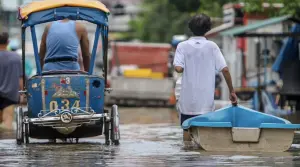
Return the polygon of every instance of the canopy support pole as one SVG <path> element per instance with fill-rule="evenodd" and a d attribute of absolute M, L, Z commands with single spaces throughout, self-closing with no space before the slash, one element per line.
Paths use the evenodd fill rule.
<path fill-rule="evenodd" d="M 25 35 L 26 31 L 26 27 L 21 26 L 23 27 L 21 28 L 22 42 L 22 69 L 23 81 L 23 85 L 22 90 L 25 91 L 26 89 L 26 76 L 25 69 L 26 71 L 25 66 L 25 45 L 26 39 L 25 41 L 26 33 Z M 23 23 L 22 24 L 23 26 Z"/>
<path fill-rule="evenodd" d="M 95 34 L 94 43 L 91 57 L 89 71 L 89 75 L 92 75 L 93 73 L 95 59 L 98 46 L 99 36 L 100 36 L 101 26 L 99 25 L 98 24 L 96 30 Z"/>
<path fill-rule="evenodd" d="M 267 86 L 267 62 L 268 64 L 267 60 L 268 54 L 267 41 L 266 37 L 262 38 L 264 39 L 264 86 Z"/>
<path fill-rule="evenodd" d="M 104 26 L 103 31 L 102 37 L 103 41 L 102 40 L 103 46 L 103 58 L 104 70 L 103 68 L 105 83 L 105 89 L 108 85 L 107 84 L 107 75 L 108 71 L 107 67 L 108 61 L 107 52 L 108 54 L 107 50 L 108 52 L 108 32 L 109 30 L 107 26 Z"/>
<path fill-rule="evenodd" d="M 38 51 L 37 41 L 35 29 L 35 26 L 31 26 L 31 33 L 33 45 L 34 52 L 36 64 L 37 72 L 38 75 L 41 75 L 42 73 L 41 67 L 40 58 Z"/>
<path fill-rule="evenodd" d="M 257 87 L 258 103 L 258 111 L 262 111 L 261 112 L 263 111 L 261 94 L 261 82 L 260 69 L 261 71 L 260 65 L 261 67 L 260 58 L 261 58 L 260 53 L 261 55 L 260 49 L 261 51 L 260 46 L 260 42 L 259 39 L 256 45 L 257 63 Z"/>

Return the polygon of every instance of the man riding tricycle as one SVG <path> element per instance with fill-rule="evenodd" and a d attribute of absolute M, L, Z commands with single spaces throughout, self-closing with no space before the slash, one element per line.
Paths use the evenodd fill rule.
<path fill-rule="evenodd" d="M 48 0 L 44 0 L 27 4 L 19 9 L 19 18 L 22 22 L 22 49 L 23 71 L 24 74 L 25 50 L 25 36 L 26 28 L 30 28 L 34 50 L 37 72 L 37 74 L 27 80 L 24 89 L 20 92 L 25 95 L 27 99 L 28 111 L 23 111 L 23 107 L 17 107 L 16 116 L 17 129 L 16 138 L 18 144 L 29 143 L 29 138 L 48 139 L 55 141 L 58 139 L 76 139 L 77 143 L 79 138 L 96 136 L 104 134 L 106 144 L 114 143 L 119 144 L 120 135 L 119 128 L 119 120 L 118 107 L 114 104 L 110 111 L 104 108 L 104 101 L 105 93 L 111 90 L 106 87 L 107 79 L 107 57 L 108 35 L 108 17 L 109 11 L 103 4 L 98 1 L 88 0 L 62 0 L 58 1 Z M 93 74 L 94 64 L 100 34 L 101 35 L 103 58 L 104 65 L 102 78 Z M 95 39 L 91 55 L 89 53 L 89 42 L 87 37 L 87 33 L 83 25 L 75 22 L 75 20 L 83 20 L 97 25 L 95 35 Z M 35 30 L 35 25 L 44 23 L 53 22 L 45 27 L 39 52 Z M 85 71 L 80 71 L 80 66 L 78 62 L 78 52 L 79 44 L 82 52 L 83 64 Z"/>

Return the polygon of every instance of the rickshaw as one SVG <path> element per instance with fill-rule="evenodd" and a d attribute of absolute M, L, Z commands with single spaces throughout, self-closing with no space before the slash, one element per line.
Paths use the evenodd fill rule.
<path fill-rule="evenodd" d="M 109 93 L 111 89 L 107 87 L 107 60 L 108 38 L 108 20 L 109 10 L 100 1 L 86 0 L 61 0 L 57 1 L 51 0 L 45 0 L 29 3 L 19 8 L 19 19 L 22 23 L 21 27 L 22 39 L 22 53 L 24 88 L 20 93 L 26 96 L 28 111 L 24 111 L 20 105 L 16 109 L 16 141 L 18 145 L 29 143 L 29 138 L 43 139 L 47 139 L 54 142 L 58 139 L 65 141 L 69 139 L 78 143 L 79 138 L 93 137 L 105 134 L 105 144 L 109 145 L 112 144 L 118 145 L 120 140 L 119 119 L 118 106 L 114 105 L 109 109 L 104 109 L 104 101 L 105 93 Z M 80 71 L 42 71 L 39 57 L 37 39 L 35 31 L 35 25 L 53 21 L 67 19 L 74 20 L 83 20 L 97 25 L 93 47 L 91 55 L 90 67 L 88 72 Z M 37 73 L 25 82 L 25 36 L 26 28 L 30 28 L 32 39 Z M 104 65 L 103 70 L 103 76 L 99 76 L 93 75 L 93 70 L 98 43 L 100 34 L 102 39 L 102 52 Z"/>

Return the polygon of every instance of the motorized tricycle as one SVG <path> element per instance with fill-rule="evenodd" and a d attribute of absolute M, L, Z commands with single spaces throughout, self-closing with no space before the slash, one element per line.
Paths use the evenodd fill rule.
<path fill-rule="evenodd" d="M 16 109 L 16 138 L 17 144 L 29 143 L 29 138 L 56 140 L 57 139 L 75 139 L 77 143 L 79 138 L 99 136 L 105 134 L 105 144 L 119 144 L 120 137 L 118 105 L 113 105 L 110 111 L 104 108 L 104 103 L 105 93 L 111 91 L 107 86 L 107 60 L 108 38 L 108 19 L 109 11 L 100 1 L 86 0 L 61 0 L 59 1 L 47 0 L 29 3 L 19 8 L 19 19 L 22 23 L 21 29 L 22 33 L 22 52 L 24 89 L 20 93 L 27 97 L 27 105 L 28 111 L 24 111 L 20 105 Z M 35 31 L 35 25 L 53 21 L 67 19 L 74 20 L 83 20 L 97 25 L 94 43 L 91 55 L 90 67 L 88 72 L 80 71 L 42 71 L 41 67 L 36 34 Z M 30 27 L 34 51 L 37 73 L 25 82 L 25 35 L 26 29 Z M 101 36 L 104 67 L 103 68 L 103 76 L 99 76 L 93 75 L 94 64 L 99 38 Z"/>

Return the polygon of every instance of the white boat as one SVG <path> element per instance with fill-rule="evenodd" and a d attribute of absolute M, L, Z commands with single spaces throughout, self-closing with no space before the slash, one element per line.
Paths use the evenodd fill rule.
<path fill-rule="evenodd" d="M 292 124 L 288 121 L 281 118 L 256 111 L 240 106 L 229 106 L 224 108 L 186 120 L 182 125 L 182 129 L 188 129 L 193 141 L 207 151 L 241 151 L 276 152 L 283 152 L 289 149 L 292 144 L 295 130 L 300 128 L 300 124 Z"/>

